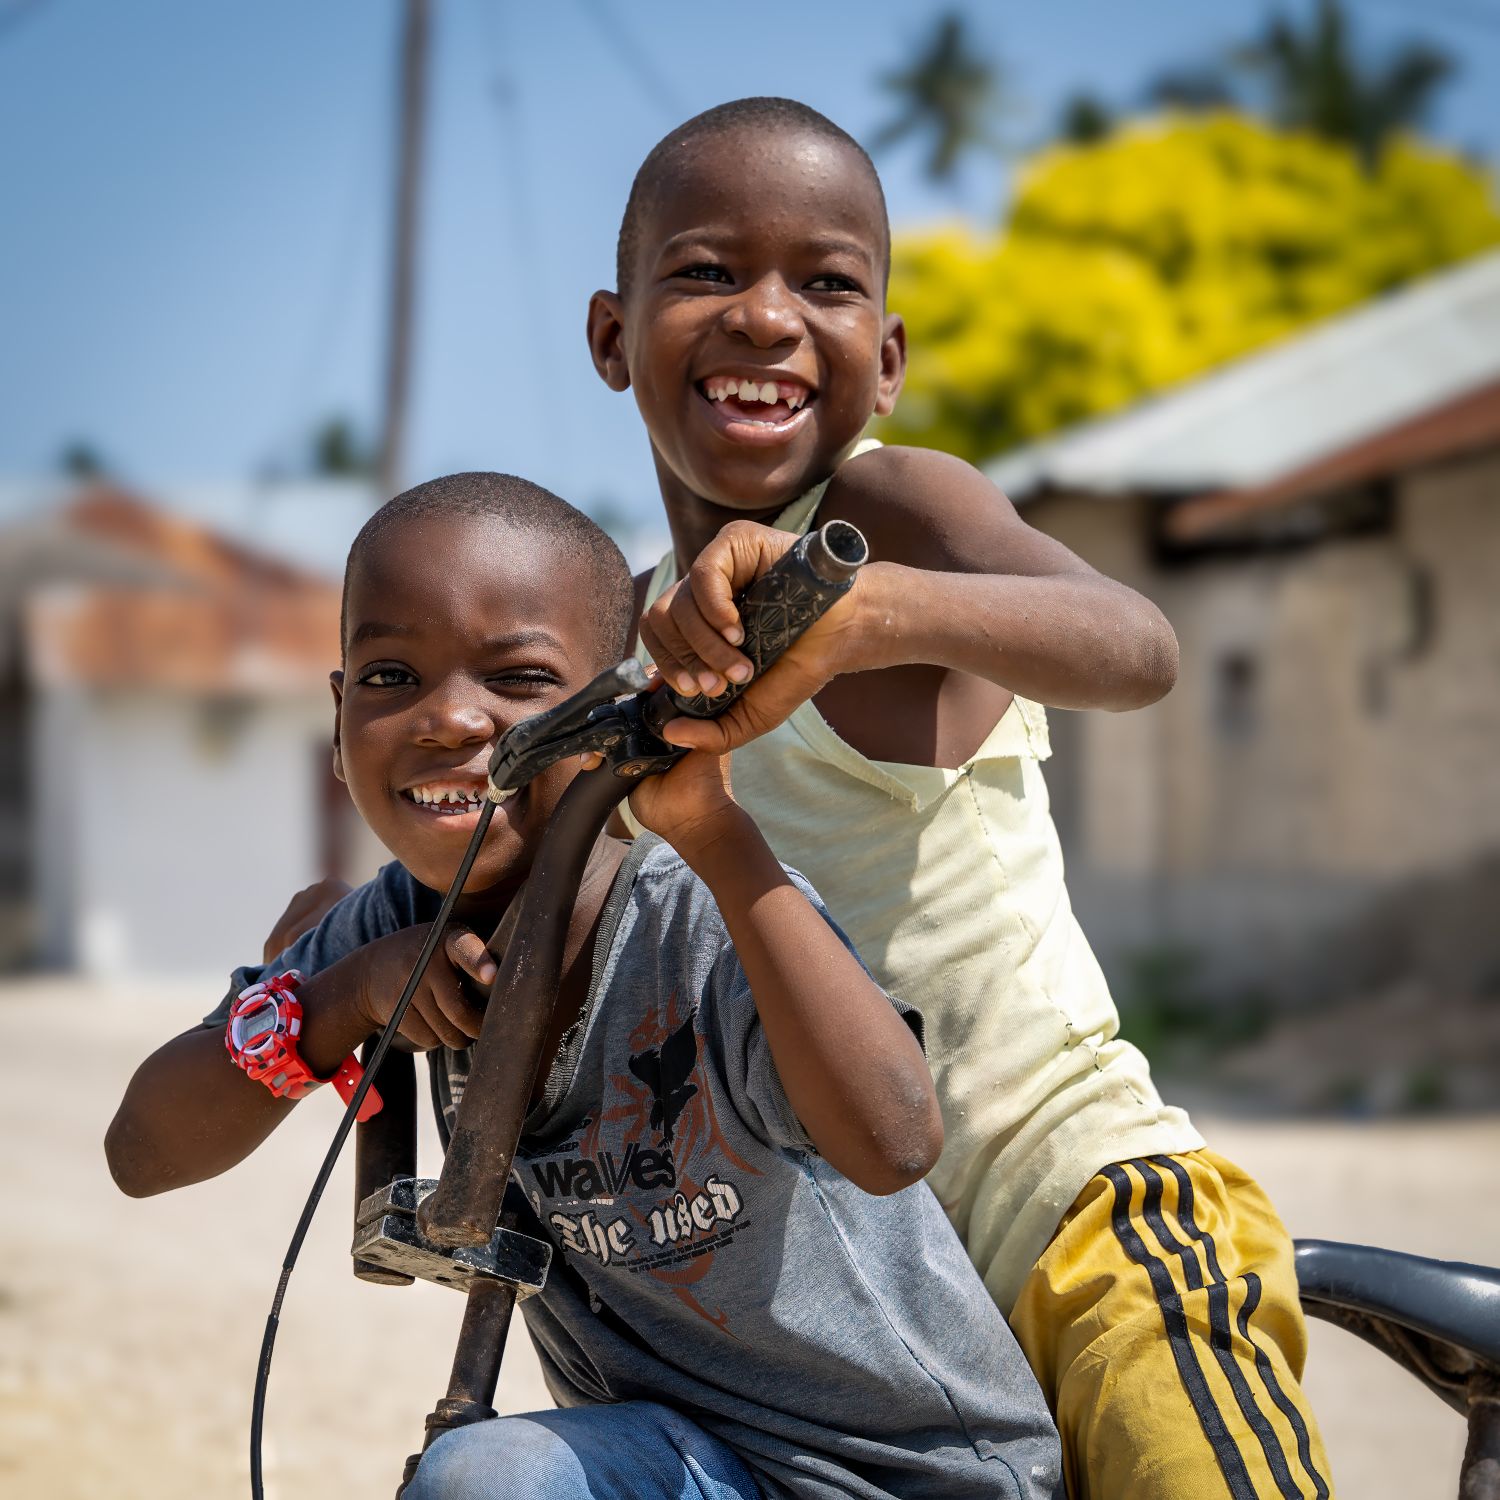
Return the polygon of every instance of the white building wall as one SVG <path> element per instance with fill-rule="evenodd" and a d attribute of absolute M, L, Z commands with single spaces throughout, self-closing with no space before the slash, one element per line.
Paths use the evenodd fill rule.
<path fill-rule="evenodd" d="M 83 811 L 93 800 L 84 786 L 69 784 L 77 762 L 73 747 L 78 744 L 88 716 L 85 702 L 75 692 L 60 689 L 38 694 L 33 700 L 29 726 L 30 789 L 33 801 L 30 824 L 31 861 L 38 958 L 47 967 L 71 967 L 75 945 L 76 877 L 78 866 L 77 829 L 83 819 Z"/>
<path fill-rule="evenodd" d="M 214 703 L 160 695 L 70 695 L 40 694 L 34 742 L 38 841 L 37 875 L 45 962 L 90 973 L 226 975 L 236 963 L 258 960 L 263 938 L 293 892 L 318 877 L 320 799 L 331 731 L 331 705 L 323 693 L 266 702 Z"/>

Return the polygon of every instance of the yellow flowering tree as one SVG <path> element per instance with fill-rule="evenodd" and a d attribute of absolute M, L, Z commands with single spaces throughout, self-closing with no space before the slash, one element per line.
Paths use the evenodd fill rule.
<path fill-rule="evenodd" d="M 1390 142 L 1373 172 L 1365 172 L 1351 148 L 1228 113 L 1140 122 L 1091 145 L 1052 147 L 1029 164 L 1004 227 L 993 235 L 957 226 L 897 234 L 889 303 L 907 319 L 911 350 L 907 389 L 881 434 L 890 440 L 941 447 L 976 461 L 1070 423 L 1114 409 L 1500 241 L 1500 215 L 1488 175 L 1454 155 L 1407 137 Z"/>

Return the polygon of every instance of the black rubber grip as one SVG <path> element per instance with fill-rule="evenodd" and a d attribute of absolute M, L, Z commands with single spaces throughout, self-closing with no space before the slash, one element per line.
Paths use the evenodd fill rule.
<path fill-rule="evenodd" d="M 834 519 L 804 536 L 762 576 L 747 587 L 735 602 L 746 636 L 739 649 L 754 665 L 754 681 L 851 588 L 858 570 L 869 559 L 868 547 L 862 533 L 850 523 Z M 714 697 L 668 693 L 674 706 L 683 715 L 707 719 L 721 714 L 750 684 L 730 684 L 727 692 Z"/>

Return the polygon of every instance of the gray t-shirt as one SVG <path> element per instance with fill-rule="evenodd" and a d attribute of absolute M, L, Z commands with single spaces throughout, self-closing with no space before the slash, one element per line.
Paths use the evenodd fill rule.
<path fill-rule="evenodd" d="M 818 1156 L 784 1094 L 744 973 L 710 893 L 665 843 L 646 837 L 635 843 L 605 904 L 586 1009 L 553 1065 L 543 1100 L 526 1120 L 513 1176 L 555 1249 L 547 1288 L 522 1304 L 553 1397 L 564 1407 L 648 1398 L 677 1408 L 737 1450 L 769 1497 L 1060 1497 L 1059 1441 L 1035 1380 L 927 1185 L 878 1198 L 858 1188 Z M 393 863 L 266 968 L 315 972 L 363 943 L 434 915 L 438 899 Z M 450 1126 L 467 1058 L 431 1053 L 441 1124 Z M 234 992 L 261 970 L 236 971 Z"/>

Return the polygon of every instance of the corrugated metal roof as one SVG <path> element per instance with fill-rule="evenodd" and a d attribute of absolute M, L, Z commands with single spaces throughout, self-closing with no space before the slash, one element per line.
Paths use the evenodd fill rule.
<path fill-rule="evenodd" d="M 1154 492 L 1177 495 L 1262 486 L 1500 377 L 1500 253 L 1491 253 L 1318 325 L 1311 330 L 1108 418 L 1092 421 L 1004 456 L 985 471 L 1013 499 L 1053 488 L 1100 493 Z"/>
<path fill-rule="evenodd" d="M 1191 543 L 1233 527 L 1259 512 L 1294 505 L 1302 500 L 1416 468 L 1500 448 L 1500 381 L 1495 381 L 1364 439 L 1260 487 L 1225 490 L 1189 499 L 1172 507 L 1164 520 L 1164 534 L 1169 540 Z"/>

